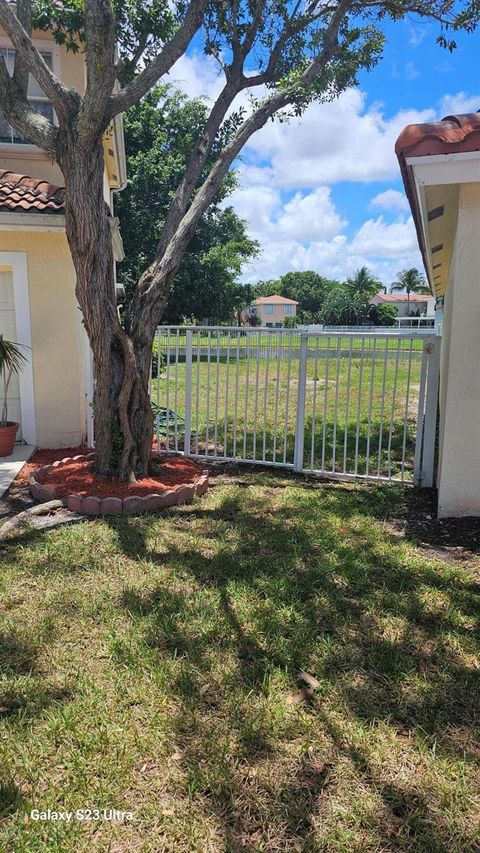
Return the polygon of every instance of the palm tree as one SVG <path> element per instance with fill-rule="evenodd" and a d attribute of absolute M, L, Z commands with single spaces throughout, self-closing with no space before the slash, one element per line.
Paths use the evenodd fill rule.
<path fill-rule="evenodd" d="M 364 319 L 368 310 L 370 298 L 376 294 L 382 287 L 381 283 L 370 271 L 365 265 L 356 271 L 352 277 L 347 279 L 345 285 L 347 290 L 355 299 L 360 306 L 361 318 Z"/>
<path fill-rule="evenodd" d="M 400 291 L 406 291 L 407 295 L 407 317 L 409 314 L 410 294 L 429 294 L 430 292 L 424 275 L 416 268 L 402 270 L 397 276 L 397 280 L 392 283 L 390 288 L 391 292 Z"/>

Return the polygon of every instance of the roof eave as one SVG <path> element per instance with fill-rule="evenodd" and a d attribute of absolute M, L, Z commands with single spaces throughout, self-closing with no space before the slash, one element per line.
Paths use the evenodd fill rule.
<path fill-rule="evenodd" d="M 65 215 L 56 213 L 24 212 L 14 211 L 0 210 L 0 231 L 30 231 L 34 230 L 39 231 L 65 231 Z"/>

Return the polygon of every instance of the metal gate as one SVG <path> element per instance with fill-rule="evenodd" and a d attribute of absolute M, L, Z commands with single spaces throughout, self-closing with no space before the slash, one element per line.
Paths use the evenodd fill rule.
<path fill-rule="evenodd" d="M 440 336 L 416 332 L 348 333 L 214 327 L 159 327 L 154 344 L 151 390 L 158 447 L 206 460 L 228 460 L 290 468 L 297 471 L 340 477 L 403 481 L 430 486 L 433 482 L 440 348 Z"/>

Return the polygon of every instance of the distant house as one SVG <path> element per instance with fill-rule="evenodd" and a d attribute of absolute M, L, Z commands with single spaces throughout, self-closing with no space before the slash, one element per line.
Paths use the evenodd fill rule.
<path fill-rule="evenodd" d="M 433 296 L 410 293 L 410 295 L 403 293 L 387 293 L 379 292 L 370 299 L 370 304 L 374 305 L 387 304 L 396 306 L 399 318 L 413 316 L 434 316 L 435 299 Z"/>
<path fill-rule="evenodd" d="M 278 295 L 273 295 L 265 297 L 259 297 L 253 302 L 252 307 L 255 313 L 260 319 L 262 326 L 280 328 L 284 326 L 286 318 L 292 318 L 296 316 L 298 302 Z"/>

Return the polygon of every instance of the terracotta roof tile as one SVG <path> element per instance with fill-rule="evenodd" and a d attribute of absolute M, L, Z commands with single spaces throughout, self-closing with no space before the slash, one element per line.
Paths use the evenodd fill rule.
<path fill-rule="evenodd" d="M 393 293 L 387 294 L 379 293 L 375 295 L 383 301 L 388 302 L 426 302 L 429 297 L 429 294 L 415 294 L 411 293 L 409 297 L 406 293 L 399 293 L 397 294 Z"/>
<path fill-rule="evenodd" d="M 428 259 L 422 231 L 420 211 L 418 209 L 411 171 L 406 162 L 408 157 L 441 154 L 453 154 L 480 150 L 480 109 L 479 112 L 446 116 L 440 122 L 408 125 L 403 129 L 398 138 L 395 147 L 395 152 L 397 156 L 406 193 L 411 209 L 425 268 L 428 272 Z M 429 282 L 433 293 L 433 281 Z"/>
<path fill-rule="evenodd" d="M 446 117 L 439 122 L 434 123 L 414 124 L 406 126 L 398 137 L 395 148 L 398 159 L 402 157 L 457 153 L 480 150 L 480 110 L 479 112 Z"/>
<path fill-rule="evenodd" d="M 44 180 L 39 180 L 5 170 L 0 170 L 0 211 L 35 212 L 41 213 L 64 214 L 64 188 L 56 186 Z"/>
<path fill-rule="evenodd" d="M 265 297 L 260 297 L 255 300 L 253 304 L 259 305 L 266 304 L 283 304 L 298 305 L 297 301 L 290 299 L 277 295 L 272 295 Z"/>

